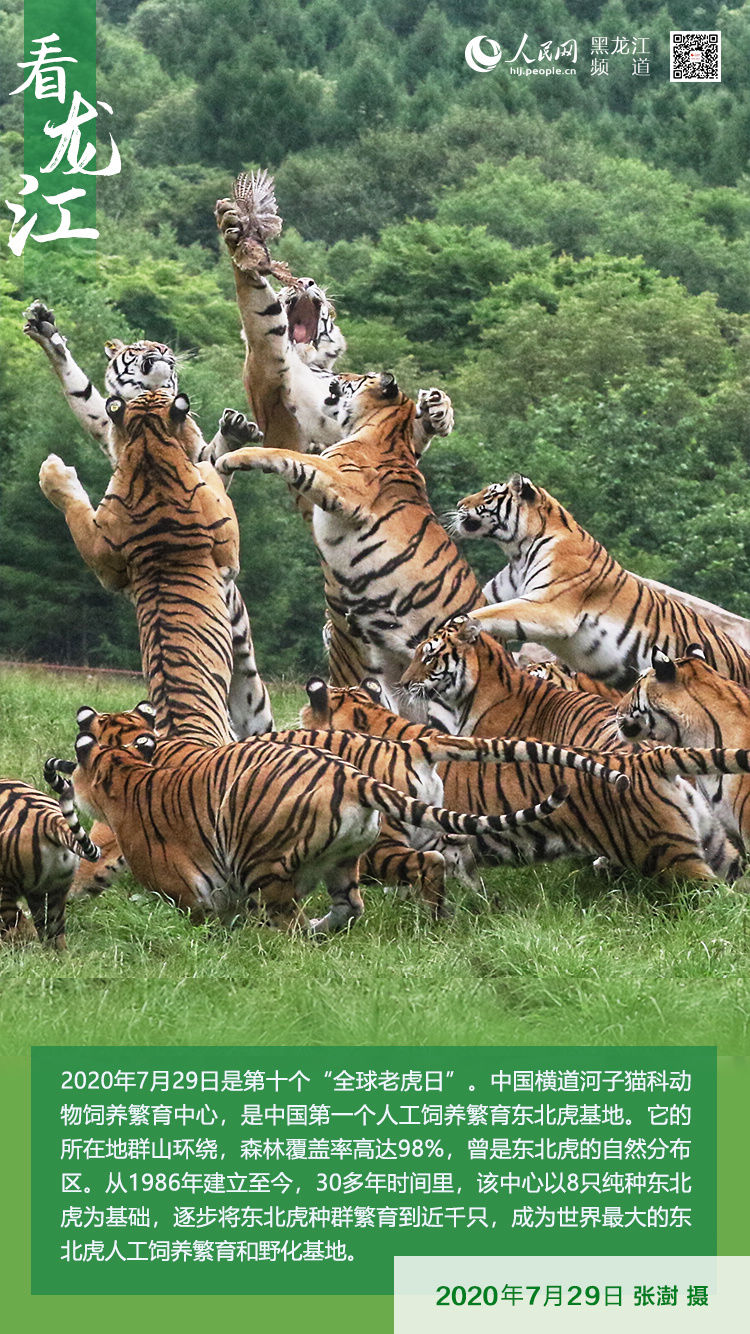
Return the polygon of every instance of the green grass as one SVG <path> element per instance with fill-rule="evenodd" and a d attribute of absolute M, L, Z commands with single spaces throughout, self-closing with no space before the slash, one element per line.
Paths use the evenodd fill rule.
<path fill-rule="evenodd" d="M 550 866 L 485 871 L 487 900 L 456 892 L 456 915 L 450 923 L 432 924 L 418 904 L 367 886 L 365 916 L 349 934 L 313 942 L 250 926 L 230 931 L 215 925 L 193 927 L 172 908 L 125 877 L 99 899 L 74 899 L 68 907 L 68 954 L 59 958 L 37 947 L 0 949 L 0 1027 L 11 1044 L 149 1042 L 387 1044 L 618 1043 L 717 1043 L 725 1052 L 744 1048 L 750 1023 L 750 900 L 723 887 L 667 893 L 632 875 L 603 881 L 588 868 L 562 862 Z M 72 755 L 75 709 L 84 702 L 105 710 L 131 706 L 145 693 L 135 678 L 48 674 L 40 669 L 4 669 L 0 686 L 0 771 L 40 784 L 43 759 L 49 754 Z M 272 690 L 279 725 L 293 723 L 303 694 L 287 684 Z"/>

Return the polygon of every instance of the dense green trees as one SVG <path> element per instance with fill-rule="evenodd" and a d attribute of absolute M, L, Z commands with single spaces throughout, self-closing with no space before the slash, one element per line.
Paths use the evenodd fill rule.
<path fill-rule="evenodd" d="M 182 355 L 181 380 L 207 435 L 226 406 L 244 408 L 241 343 L 230 266 L 218 246 L 212 211 L 237 170 L 260 164 L 274 169 L 285 230 L 277 251 L 294 270 L 329 284 L 349 343 L 348 367 L 394 368 L 407 389 L 438 381 L 452 392 L 457 411 L 456 434 L 434 444 L 424 466 L 437 511 L 451 508 L 460 496 L 520 468 L 558 497 L 631 568 L 688 588 L 750 614 L 750 489 L 747 482 L 750 405 L 750 193 L 745 175 L 750 127 L 748 12 L 675 0 L 657 12 L 643 0 L 536 0 L 531 6 L 490 0 L 380 0 L 216 0 L 208 22 L 204 0 L 110 0 L 99 25 L 99 95 L 113 104 L 124 170 L 97 183 L 100 240 L 96 260 L 84 246 L 40 247 L 19 264 L 3 244 L 0 387 L 5 431 L 0 446 L 0 654 L 126 665 L 138 661 L 131 607 L 101 590 L 78 559 L 61 518 L 36 489 L 39 464 L 50 450 L 65 456 L 96 500 L 106 485 L 107 463 L 75 426 L 43 354 L 22 336 L 23 306 L 36 295 L 48 298 L 79 362 L 102 384 L 104 340 L 141 334 L 167 341 Z M 242 527 L 243 574 L 261 666 L 268 676 L 322 668 L 322 587 L 310 538 L 276 478 L 238 477 L 232 492 Z M 481 31 L 495 36 L 511 56 L 525 31 L 530 41 L 578 39 L 577 76 L 542 80 L 471 72 L 462 59 L 465 42 Z M 665 33 L 680 26 L 723 28 L 725 80 L 720 87 L 676 88 L 667 83 Z M 589 36 L 620 32 L 645 36 L 653 56 L 651 77 L 633 78 L 630 59 L 613 58 L 607 80 L 589 75 Z M 16 178 L 23 167 L 13 98 L 0 125 L 0 160 Z M 472 543 L 466 553 L 484 576 L 498 568 L 497 551 Z M 20 38 L 19 0 L 0 0 L 4 29 Z"/>

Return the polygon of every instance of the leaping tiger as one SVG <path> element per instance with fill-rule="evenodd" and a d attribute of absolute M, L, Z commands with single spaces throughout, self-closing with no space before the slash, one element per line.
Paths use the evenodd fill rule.
<path fill-rule="evenodd" d="M 244 374 L 247 396 L 267 447 L 313 452 L 342 440 L 349 430 L 348 403 L 365 377 L 334 371 L 335 364 L 346 349 L 346 341 L 336 322 L 336 311 L 324 291 L 310 278 L 297 279 L 277 292 L 268 278 L 273 267 L 264 242 L 279 235 L 282 223 L 276 209 L 272 178 L 265 172 L 238 177 L 233 198 L 216 201 L 217 224 L 231 259 L 246 351 Z M 436 387 L 419 390 L 415 430 L 420 453 L 434 435 L 449 435 L 453 428 L 453 411 L 449 396 Z M 217 439 L 217 454 L 224 446 Z"/>
<path fill-rule="evenodd" d="M 318 455 L 264 447 L 241 449 L 217 459 L 216 466 L 222 477 L 238 470 L 258 470 L 282 476 L 294 492 L 313 505 L 312 532 L 323 565 L 329 622 L 330 668 L 333 684 L 345 684 L 373 674 L 394 683 L 410 661 L 414 646 L 448 618 L 481 606 L 483 598 L 474 574 L 434 515 L 419 466 L 419 447 L 415 437 L 416 404 L 400 391 L 392 374 L 366 377 L 351 397 L 348 412 L 352 435 Z"/>
<path fill-rule="evenodd" d="M 67 340 L 58 329 L 52 311 L 40 300 L 35 300 L 27 310 L 24 332 L 43 349 L 61 383 L 67 402 L 81 425 L 98 442 L 114 469 L 117 463 L 117 448 L 105 400 L 68 351 Z M 229 706 L 233 730 L 239 738 L 267 730 L 274 725 L 269 695 L 257 668 L 247 608 L 235 581 L 228 579 L 224 590 L 232 628 L 233 667 Z M 111 340 L 104 346 L 109 358 L 105 376 L 107 395 L 128 402 L 147 391 L 162 391 L 174 399 L 177 394 L 177 359 L 171 349 L 164 344 L 143 340 L 127 345 L 118 340 Z M 195 424 L 195 451 L 198 458 L 209 457 L 261 438 L 257 430 L 241 413 L 228 411 L 223 414 L 218 432 L 208 446 Z"/>
<path fill-rule="evenodd" d="M 533 484 L 527 477 L 516 475 L 503 485 L 492 485 L 460 502 L 455 517 L 455 531 L 462 536 L 489 536 L 500 544 L 509 562 L 492 583 L 496 602 L 471 613 L 481 628 L 501 639 L 537 639 L 571 666 L 625 690 L 649 666 L 654 645 L 671 654 L 682 655 L 690 643 L 700 643 L 710 663 L 742 683 L 750 685 L 750 653 L 674 595 L 655 588 L 623 568 L 549 493 Z"/>

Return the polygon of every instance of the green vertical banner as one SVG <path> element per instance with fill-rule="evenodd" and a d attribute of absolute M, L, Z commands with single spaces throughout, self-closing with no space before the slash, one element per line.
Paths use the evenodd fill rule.
<path fill-rule="evenodd" d="M 17 80 L 9 95 L 23 99 L 24 123 L 23 177 L 12 184 L 7 198 L 13 218 L 10 247 L 34 272 L 47 253 L 86 265 L 95 253 L 96 233 L 96 175 L 119 168 L 119 154 L 114 144 L 116 116 L 96 101 L 96 0 L 67 0 L 62 6 L 45 0 L 27 0 L 24 9 L 24 39 Z"/>

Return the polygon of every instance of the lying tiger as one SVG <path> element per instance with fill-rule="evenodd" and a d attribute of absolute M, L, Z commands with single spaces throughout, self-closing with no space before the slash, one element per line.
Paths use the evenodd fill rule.
<path fill-rule="evenodd" d="M 544 818 L 566 800 L 566 789 L 560 788 L 544 801 L 506 817 L 462 815 L 418 801 L 373 778 L 336 755 L 276 734 L 210 749 L 188 741 L 158 741 L 148 732 L 125 744 L 104 744 L 99 731 L 112 735 L 112 719 L 87 708 L 79 711 L 79 725 L 84 727 L 76 742 L 76 763 L 55 759 L 47 763 L 58 773 L 71 774 L 77 805 L 113 829 L 133 874 L 145 886 L 171 901 L 199 921 L 211 915 L 230 922 L 250 910 L 260 909 L 272 925 L 322 932 L 346 928 L 364 912 L 359 885 L 359 861 L 377 839 L 382 815 L 389 821 L 444 834 L 472 834 L 482 831 L 511 829 Z M 322 879 L 330 892 L 331 908 L 324 917 L 309 923 L 300 904 Z M 431 907 L 438 914 L 443 902 L 431 901 Z"/>
<path fill-rule="evenodd" d="M 706 773 L 746 773 L 747 753 L 742 750 L 655 748 L 634 753 L 611 737 L 606 749 L 598 747 L 595 752 L 610 768 L 621 770 L 630 780 L 629 790 L 613 801 L 612 788 L 585 775 L 570 774 L 570 802 L 544 826 L 523 836 L 525 860 L 545 860 L 564 855 L 592 854 L 614 866 L 631 867 L 644 874 L 702 880 L 735 880 L 741 869 L 740 858 L 708 801 L 687 779 Z M 496 725 L 505 731 L 512 695 L 506 702 L 502 685 L 496 713 L 498 674 L 506 670 L 501 648 L 470 619 L 463 618 L 442 628 L 417 649 L 412 665 L 403 677 L 404 688 L 427 701 L 429 713 L 443 730 L 466 735 L 492 735 Z M 443 775 L 446 800 L 452 805 L 470 802 L 471 809 L 497 811 L 534 797 L 537 780 L 530 782 L 522 765 L 497 771 L 448 765 Z M 582 744 L 573 713 L 565 715 L 563 696 L 575 704 L 582 698 L 540 681 L 526 691 L 531 703 L 536 693 L 561 707 L 552 727 L 544 709 L 525 713 L 536 729 L 547 719 L 551 731 L 533 734 L 545 741 L 553 735 L 559 744 Z M 505 861 L 518 860 L 517 843 L 480 836 L 479 853 Z M 595 718 L 598 711 L 613 716 L 605 702 L 592 697 L 588 706 Z M 583 725 L 587 733 L 593 726 L 588 714 Z"/>
<path fill-rule="evenodd" d="M 118 447 L 105 400 L 68 351 L 67 340 L 58 329 L 52 311 L 41 300 L 35 300 L 27 310 L 24 332 L 43 349 L 61 383 L 67 402 L 81 425 L 99 444 L 114 469 L 117 465 Z M 267 730 L 274 726 L 269 695 L 257 669 L 247 607 L 232 578 L 226 582 L 225 592 L 232 630 L 233 667 L 229 701 L 230 716 L 235 734 L 242 737 Z M 171 349 L 163 344 L 146 340 L 127 345 L 112 339 L 104 346 L 109 358 L 105 374 L 105 384 L 108 395 L 128 402 L 146 392 L 161 391 L 173 399 L 178 395 L 176 359 Z M 261 438 L 257 428 L 241 414 L 228 411 L 222 416 L 219 431 L 210 444 L 206 444 L 193 418 L 194 434 L 192 447 L 197 460 L 214 455 Z"/>
<path fill-rule="evenodd" d="M 400 391 L 392 374 L 367 377 L 352 396 L 349 410 L 352 435 L 317 456 L 287 449 L 245 448 L 216 459 L 216 469 L 225 477 L 239 469 L 279 474 L 299 494 L 313 504 L 312 533 L 323 565 L 330 630 L 330 679 L 340 684 L 372 674 L 394 683 L 409 663 L 414 646 L 447 618 L 482 605 L 483 598 L 474 574 L 440 524 L 429 503 L 414 434 L 416 404 Z"/>
<path fill-rule="evenodd" d="M 18 779 L 0 779 L 0 940 L 10 943 L 35 938 L 59 951 L 65 950 L 65 904 L 75 870 L 81 859 L 96 863 L 100 851 L 80 824 L 73 802 L 73 790 L 69 783 L 55 781 L 57 801 Z M 27 922 L 18 901 L 18 895 L 26 898 L 35 928 Z"/>
<path fill-rule="evenodd" d="M 750 654 L 707 618 L 680 601 L 678 595 L 658 589 L 625 570 L 550 494 L 517 474 L 503 485 L 493 485 L 461 501 L 455 515 L 455 531 L 462 536 L 489 536 L 500 544 L 509 564 L 492 583 L 496 602 L 471 613 L 483 629 L 501 639 L 537 639 L 572 667 L 626 690 L 649 664 L 654 643 L 679 657 L 693 641 L 701 644 L 710 663 L 742 683 L 750 684 Z"/>
<path fill-rule="evenodd" d="M 674 660 L 657 649 L 654 654 L 653 667 L 639 678 L 636 684 L 620 703 L 617 719 L 625 739 L 644 739 L 681 746 L 736 746 L 750 744 L 750 690 L 723 676 L 709 664 L 699 646 L 691 646 L 685 656 Z M 697 781 L 730 837 L 746 850 L 750 845 L 750 783 L 743 777 L 702 776 Z"/>

